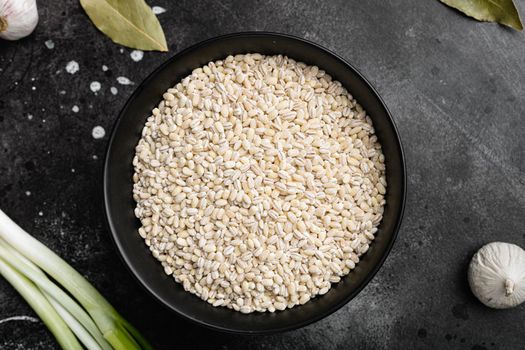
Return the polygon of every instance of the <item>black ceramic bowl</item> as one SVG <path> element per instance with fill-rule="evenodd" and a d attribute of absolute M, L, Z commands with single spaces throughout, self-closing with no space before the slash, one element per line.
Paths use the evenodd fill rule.
<path fill-rule="evenodd" d="M 227 35 L 205 41 L 179 53 L 155 70 L 137 89 L 125 105 L 112 132 L 106 156 L 104 174 L 104 191 L 107 220 L 114 240 L 124 261 L 141 284 L 156 298 L 173 311 L 197 323 L 214 329 L 238 333 L 268 333 L 289 330 L 301 327 L 323 318 L 341 307 L 358 294 L 379 269 L 394 243 L 404 210 L 406 179 L 403 151 L 395 125 L 385 105 L 374 89 L 356 69 L 336 55 L 318 45 L 299 38 L 281 34 L 256 32 Z M 281 312 L 244 314 L 222 307 L 214 307 L 185 290 L 170 277 L 165 274 L 159 262 L 152 255 L 137 232 L 139 222 L 134 215 L 135 204 L 132 197 L 132 182 L 134 149 L 140 137 L 143 126 L 152 109 L 160 102 L 163 93 L 197 68 L 211 61 L 222 59 L 229 55 L 253 52 L 272 55 L 282 54 L 311 65 L 316 65 L 341 82 L 365 109 L 372 119 L 385 156 L 388 184 L 384 217 L 379 227 L 376 239 L 355 269 L 332 288 L 327 294 L 313 299 L 305 304 Z"/>

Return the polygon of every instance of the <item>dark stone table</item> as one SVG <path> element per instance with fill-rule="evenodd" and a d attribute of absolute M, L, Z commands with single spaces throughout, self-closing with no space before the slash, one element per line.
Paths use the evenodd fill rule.
<path fill-rule="evenodd" d="M 525 306 L 499 312 L 482 306 L 469 291 L 465 270 L 472 253 L 484 243 L 497 240 L 525 244 L 525 34 L 492 24 L 482 24 L 469 19 L 433 0 L 409 1 L 218 1 L 158 0 L 149 2 L 168 10 L 159 16 L 168 38 L 170 53 L 146 53 L 138 63 L 130 58 L 131 50 L 112 43 L 92 26 L 76 0 L 39 1 L 40 23 L 33 36 L 19 42 L 0 42 L 0 207 L 32 234 L 55 250 L 85 276 L 160 349 L 431 349 L 524 349 Z M 391 109 L 399 128 L 406 152 L 409 190 L 405 218 L 395 247 L 377 276 L 353 301 L 328 318 L 299 330 L 277 335 L 250 337 L 223 334 L 200 328 L 171 314 L 145 293 L 130 275 L 115 251 L 104 223 L 101 189 L 102 158 L 113 122 L 135 86 L 118 84 L 117 77 L 126 77 L 137 85 L 159 64 L 183 48 L 213 36 L 244 30 L 266 30 L 282 32 L 310 39 L 333 50 L 356 65 L 370 79 Z M 0 349 L 55 349 L 54 339 L 21 298 L 6 282 L 0 279 Z M 107 135 L 96 140 L 91 133 L 97 125 L 105 129 Z M 66 66 L 73 60 L 80 66 L 75 74 L 68 73 Z M 89 87 L 96 80 L 102 87 L 96 94 Z M 521 12 L 525 15 L 525 3 L 518 1 Z"/>

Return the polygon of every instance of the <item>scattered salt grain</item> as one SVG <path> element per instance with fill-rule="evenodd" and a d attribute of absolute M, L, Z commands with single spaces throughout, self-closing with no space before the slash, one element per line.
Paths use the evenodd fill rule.
<path fill-rule="evenodd" d="M 66 66 L 66 71 L 70 74 L 74 74 L 79 71 L 79 65 L 75 60 L 68 62 Z"/>
<path fill-rule="evenodd" d="M 96 81 L 92 81 L 94 82 L 91 82 L 90 87 L 91 91 L 94 93 L 98 92 L 99 90 L 100 92 L 101 86 L 100 82 Z"/>
<path fill-rule="evenodd" d="M 105 135 L 105 129 L 101 126 L 95 126 L 92 131 L 92 137 L 95 139 L 100 139 L 104 137 Z"/>
<path fill-rule="evenodd" d="M 158 6 L 154 6 L 153 5 L 152 10 L 155 15 L 158 15 L 166 12 L 166 9 L 162 7 Z"/>
<path fill-rule="evenodd" d="M 48 41 L 44 41 L 46 42 L 44 43 L 47 48 L 49 49 L 53 49 L 55 46 L 54 42 L 51 40 L 46 40 Z"/>
<path fill-rule="evenodd" d="M 144 55 L 144 52 L 139 50 L 133 50 L 130 54 L 131 59 L 136 62 L 138 62 L 142 60 Z"/>
<path fill-rule="evenodd" d="M 126 77 L 122 76 L 121 76 L 117 78 L 117 82 L 122 85 L 133 85 L 134 83 Z"/>

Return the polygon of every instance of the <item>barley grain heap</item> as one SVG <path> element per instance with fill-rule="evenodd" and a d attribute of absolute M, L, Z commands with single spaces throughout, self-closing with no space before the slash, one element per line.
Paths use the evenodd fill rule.
<path fill-rule="evenodd" d="M 384 158 L 370 119 L 362 108 L 342 86 L 323 71 L 283 56 L 264 56 L 257 53 L 229 57 L 197 69 L 163 95 L 163 100 L 148 119 L 136 149 L 133 197 L 137 203 L 135 213 L 142 223 L 139 233 L 169 275 L 191 292 L 215 306 L 225 306 L 244 313 L 281 310 L 305 303 L 314 296 L 327 293 L 331 286 L 352 270 L 369 247 L 382 217 L 386 184 Z"/>

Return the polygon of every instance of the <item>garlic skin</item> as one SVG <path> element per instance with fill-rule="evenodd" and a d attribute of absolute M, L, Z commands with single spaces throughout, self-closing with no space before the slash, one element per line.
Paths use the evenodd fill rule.
<path fill-rule="evenodd" d="M 484 246 L 477 251 L 473 257 L 469 266 L 468 278 L 471 289 L 474 295 L 484 304 L 492 308 L 500 309 L 511 308 L 517 306 L 525 301 L 525 250 L 514 244 L 499 242 L 493 242 Z"/>
<path fill-rule="evenodd" d="M 36 0 L 0 0 L 0 38 L 8 40 L 17 40 L 25 37 L 32 33 L 38 23 L 38 14 Z"/>

